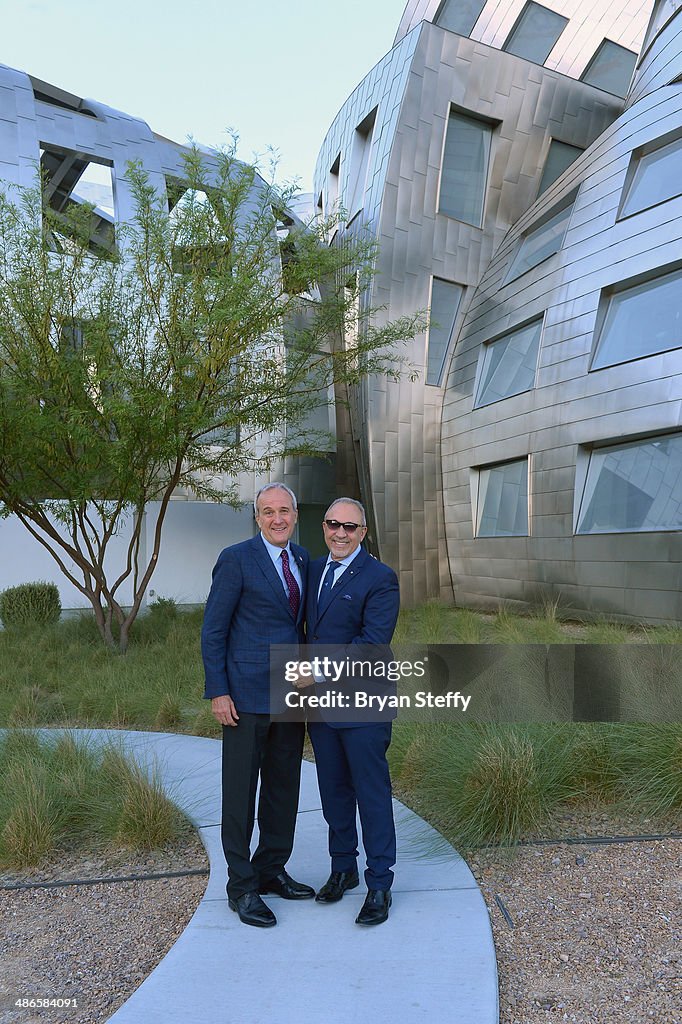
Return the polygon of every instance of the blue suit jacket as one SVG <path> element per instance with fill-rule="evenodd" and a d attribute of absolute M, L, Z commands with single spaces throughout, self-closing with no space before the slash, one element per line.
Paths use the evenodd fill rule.
<path fill-rule="evenodd" d="M 318 612 L 318 588 L 327 560 L 326 556 L 316 560 L 310 564 L 306 617 L 307 644 L 345 645 L 364 644 L 388 646 L 393 636 L 399 612 L 399 586 L 397 576 L 391 568 L 372 557 L 363 548 L 332 588 L 330 601 L 320 616 Z M 333 721 L 331 715 L 327 720 L 332 725 L 370 724 Z"/>
<path fill-rule="evenodd" d="M 303 581 L 303 594 L 296 622 L 293 617 L 283 585 L 260 535 L 248 540 L 228 547 L 221 552 L 213 572 L 213 579 L 205 610 L 201 639 L 205 674 L 205 697 L 210 698 L 226 694 L 231 696 L 238 711 L 266 714 L 270 712 L 270 644 L 297 644 L 303 641 L 304 612 L 309 556 L 299 545 L 290 544 Z"/>
<path fill-rule="evenodd" d="M 307 642 L 325 644 L 390 644 L 398 617 L 399 607 L 399 588 L 397 576 L 391 568 L 375 559 L 362 549 L 332 588 L 331 599 L 322 615 L 318 615 L 318 589 L 328 556 L 321 557 L 310 564 L 306 615 L 307 621 Z"/>

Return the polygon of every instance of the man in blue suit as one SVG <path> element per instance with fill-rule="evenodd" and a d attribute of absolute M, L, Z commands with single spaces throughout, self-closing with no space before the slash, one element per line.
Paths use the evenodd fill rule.
<path fill-rule="evenodd" d="M 329 828 L 330 877 L 315 898 L 321 903 L 333 903 L 359 884 L 356 815 L 358 809 L 367 861 L 365 876 L 368 892 L 356 922 L 363 925 L 377 925 L 387 920 L 391 899 L 392 869 L 397 855 L 389 769 L 385 755 L 391 740 L 391 721 L 370 722 L 314 721 L 308 727 L 315 754 L 323 812 Z M 322 524 L 329 555 L 311 563 L 307 607 L 307 644 L 344 645 L 388 645 L 392 638 L 399 611 L 399 586 L 395 572 L 360 548 L 367 531 L 363 506 L 353 499 L 341 498 L 331 504 Z"/>
<path fill-rule="evenodd" d="M 276 918 L 259 894 L 273 893 L 285 899 L 313 898 L 315 890 L 292 879 L 284 869 L 292 850 L 298 803 L 304 723 L 270 721 L 270 644 L 297 644 L 302 641 L 308 556 L 306 550 L 290 542 L 298 517 L 295 494 L 283 484 L 271 483 L 260 489 L 253 504 L 260 535 L 222 550 L 215 567 L 202 627 L 202 651 L 205 673 L 205 697 L 211 699 L 213 714 L 223 727 L 222 762 L 222 843 L 228 867 L 227 902 L 245 924 L 261 927 L 275 926 Z M 254 826 L 256 790 L 260 775 L 260 793 L 258 807 L 259 845 L 252 858 L 249 846 Z"/>

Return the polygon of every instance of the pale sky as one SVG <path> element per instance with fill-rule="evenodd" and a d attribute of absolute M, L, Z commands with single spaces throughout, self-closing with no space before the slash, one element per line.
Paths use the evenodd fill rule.
<path fill-rule="evenodd" d="M 280 152 L 279 181 L 299 176 L 302 189 L 310 192 L 315 161 L 323 136 L 344 100 L 369 70 L 391 47 L 405 4 L 403 0 L 296 0 L 288 5 L 277 0 L 197 0 L 193 3 L 167 0 L 0 0 L 0 63 L 20 69 L 77 95 L 90 98 L 146 120 L 153 130 L 182 144 L 190 135 L 203 145 L 222 145 L 227 127 L 236 129 L 240 136 L 239 156 L 246 160 L 272 146 Z"/>

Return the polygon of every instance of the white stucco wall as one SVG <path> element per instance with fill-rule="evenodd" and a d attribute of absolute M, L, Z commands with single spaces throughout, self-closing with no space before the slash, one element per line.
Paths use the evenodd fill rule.
<path fill-rule="evenodd" d="M 159 563 L 151 580 L 145 598 L 145 603 L 157 597 L 172 598 L 182 604 L 202 603 L 206 598 L 210 585 L 212 568 L 222 547 L 252 536 L 255 528 L 252 508 L 248 504 L 238 511 L 224 505 L 201 502 L 178 500 L 170 503 L 163 529 Z M 52 557 L 39 542 L 35 540 L 16 517 L 0 520 L 0 590 L 26 582 L 41 580 L 55 583 L 59 589 L 63 609 L 76 609 L 89 607 L 87 600 L 65 577 Z M 112 539 L 108 567 L 124 566 L 130 527 L 126 525 L 119 535 Z M 151 547 L 159 504 L 148 505 L 145 521 L 141 563 Z M 131 586 L 121 587 L 120 597 L 124 604 L 131 602 Z M 67 567 L 77 573 L 72 563 L 67 562 Z"/>

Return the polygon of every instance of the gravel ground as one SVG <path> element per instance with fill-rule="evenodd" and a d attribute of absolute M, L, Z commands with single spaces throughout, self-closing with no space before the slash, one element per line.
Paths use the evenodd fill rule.
<path fill-rule="evenodd" d="M 611 1021 L 632 1024 L 682 1024 L 682 840 L 653 842 L 525 847 L 513 856 L 484 851 L 469 859 L 490 911 L 498 957 L 501 1024 L 534 1024 L 567 1021 L 573 1024 L 606 1024 Z M 0 917 L 0 1024 L 26 1024 L 68 1021 L 78 1024 L 104 1022 L 152 970 L 188 922 L 205 888 L 206 877 L 188 878 L 2 893 Z M 95 856 L 63 859 L 51 875 L 71 878 L 204 867 L 205 857 L 198 841 L 167 855 L 157 855 L 142 863 Z M 15 1009 L 11 1003 L 20 996 L 78 997 L 77 1011 Z M 496 900 L 497 895 L 511 918 L 512 928 Z M 0 881 L 15 881 L 20 877 L 5 875 Z"/>
<path fill-rule="evenodd" d="M 512 857 L 481 853 L 469 860 L 490 911 L 498 959 L 501 1024 L 536 1024 L 561 1020 L 578 1024 L 605 1024 L 612 1021 L 633 1024 L 682 1024 L 682 841 L 670 839 L 656 842 L 525 847 Z M 511 920 L 507 920 L 495 896 L 500 899 Z"/>
<path fill-rule="evenodd" d="M 92 1024 L 106 1021 L 156 966 L 188 923 L 205 890 L 207 875 L 181 878 L 18 891 L 3 891 L 0 895 L 0 1024 L 26 1024 L 69 1021 L 73 1024 Z M 40 873 L 41 880 L 109 877 L 207 867 L 207 859 L 198 838 L 169 853 L 158 853 L 144 860 L 131 861 L 123 854 L 104 856 L 97 854 L 63 857 L 58 864 Z M 16 1008 L 14 1002 L 21 998 L 77 999 L 77 1008 Z M 0 876 L 0 884 L 31 880 L 27 874 L 7 873 Z"/>

